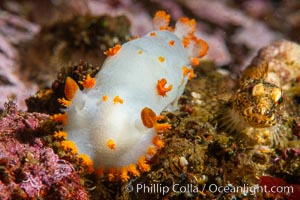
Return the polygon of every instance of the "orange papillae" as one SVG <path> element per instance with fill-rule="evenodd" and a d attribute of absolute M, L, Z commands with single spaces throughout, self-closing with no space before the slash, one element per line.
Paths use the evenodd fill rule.
<path fill-rule="evenodd" d="M 158 123 L 156 124 L 155 124 L 154 128 L 155 128 L 157 132 L 161 132 L 166 130 L 171 129 L 171 125 L 167 123 L 160 124 Z"/>
<path fill-rule="evenodd" d="M 118 103 L 123 104 L 124 100 L 119 97 L 120 96 L 115 96 L 113 100 L 113 103 L 116 104 Z"/>
<path fill-rule="evenodd" d="M 108 148 L 112 149 L 110 150 L 115 150 L 115 145 L 116 147 L 114 140 L 113 139 L 109 139 L 106 144 Z"/>
<path fill-rule="evenodd" d="M 199 53 L 199 56 L 200 58 L 206 55 L 208 50 L 208 45 L 204 40 L 200 39 L 198 39 L 197 42 L 201 47 L 201 49 Z"/>
<path fill-rule="evenodd" d="M 69 151 L 74 154 L 76 154 L 78 152 L 76 144 L 72 141 L 70 140 L 65 140 L 61 142 L 61 146 L 62 146 L 64 150 Z"/>
<path fill-rule="evenodd" d="M 151 32 L 150 35 L 150 36 L 155 37 L 156 35 L 156 33 L 155 32 Z"/>
<path fill-rule="evenodd" d="M 164 62 L 165 60 L 166 59 L 162 56 L 159 56 L 158 59 L 160 62 Z"/>
<path fill-rule="evenodd" d="M 107 95 L 103 95 L 102 98 L 102 99 L 105 103 L 109 98 Z"/>
<path fill-rule="evenodd" d="M 136 177 L 141 175 L 140 174 L 140 173 L 136 167 L 136 165 L 134 164 L 130 164 L 129 166 L 128 164 L 127 171 L 133 175 L 134 176 Z"/>
<path fill-rule="evenodd" d="M 139 160 L 138 159 L 138 164 L 137 164 L 139 168 L 140 171 L 143 172 L 147 172 L 151 170 L 149 169 L 151 169 L 149 164 L 146 163 L 146 159 L 145 156 L 141 156 Z"/>
<path fill-rule="evenodd" d="M 170 46 L 174 46 L 175 42 L 174 40 L 170 40 L 169 43 Z"/>
<path fill-rule="evenodd" d="M 157 122 L 158 121 L 164 119 L 164 116 L 159 115 L 157 116 L 156 117 Z"/>
<path fill-rule="evenodd" d="M 191 67 L 190 69 L 185 66 L 182 67 L 183 75 L 185 76 L 189 75 L 188 79 L 190 80 L 191 79 L 195 77 L 195 75 L 193 70 Z"/>
<path fill-rule="evenodd" d="M 156 148 L 160 148 L 164 147 L 164 142 L 158 137 L 160 136 L 155 136 L 152 141 L 152 143 L 156 145 L 158 147 Z"/>
<path fill-rule="evenodd" d="M 170 20 L 170 15 L 169 15 L 164 11 L 157 11 L 155 14 L 155 15 L 153 19 L 153 24 L 157 24 L 159 29 L 162 30 L 168 30 L 169 27 L 168 27 Z"/>
<path fill-rule="evenodd" d="M 77 84 L 71 77 L 67 77 L 66 79 L 64 91 L 65 95 L 68 100 L 72 100 L 74 97 L 79 88 Z"/>
<path fill-rule="evenodd" d="M 167 92 L 171 91 L 172 89 L 172 87 L 171 83 L 168 87 L 165 87 L 165 86 L 167 82 L 168 81 L 164 78 L 163 78 L 159 80 L 158 79 L 157 86 L 156 85 L 158 94 L 162 96 L 163 97 L 165 97 Z"/>
<path fill-rule="evenodd" d="M 64 98 L 59 98 L 57 99 L 60 104 L 65 106 L 68 107 L 71 105 L 72 101 L 68 100 L 67 100 Z"/>
<path fill-rule="evenodd" d="M 112 167 L 113 168 L 109 168 L 108 170 L 108 174 L 107 174 L 109 182 L 110 181 L 112 181 L 117 180 L 118 176 L 118 170 L 117 169 Z"/>
<path fill-rule="evenodd" d="M 186 76 L 189 74 L 189 69 L 185 66 L 182 67 L 183 75 Z"/>
<path fill-rule="evenodd" d="M 156 153 L 157 152 L 156 147 L 155 148 L 152 144 L 151 147 L 150 145 L 147 151 L 147 154 L 151 156 L 154 156 Z"/>
<path fill-rule="evenodd" d="M 79 156 L 78 154 L 78 159 L 79 157 L 82 161 L 82 163 L 88 167 L 88 172 L 91 173 L 94 171 L 93 164 L 93 162 L 88 155 L 84 154 L 80 154 Z"/>
<path fill-rule="evenodd" d="M 142 54 L 143 52 L 144 51 L 140 50 L 139 49 L 138 54 Z"/>
<path fill-rule="evenodd" d="M 117 54 L 121 48 L 121 45 L 119 44 L 115 45 L 114 47 L 110 48 L 106 51 L 103 53 L 108 56 L 113 56 Z"/>
<path fill-rule="evenodd" d="M 67 132 L 63 131 L 57 131 L 59 132 L 55 132 L 54 137 L 58 139 L 66 139 L 67 137 Z"/>
<path fill-rule="evenodd" d="M 159 132 L 164 130 L 169 129 L 171 128 L 170 124 L 164 123 L 166 124 L 161 124 L 157 123 L 157 117 L 153 110 L 149 108 L 145 107 L 141 112 L 141 119 L 143 123 L 143 125 L 147 127 L 148 128 L 153 128 L 153 127 L 157 130 L 155 131 L 159 131 Z"/>
<path fill-rule="evenodd" d="M 122 167 L 121 170 L 120 177 L 122 182 L 127 182 L 128 181 L 130 177 L 128 176 L 128 172 L 127 167 Z"/>
<path fill-rule="evenodd" d="M 195 77 L 194 70 L 192 69 L 190 69 L 190 71 L 188 79 L 190 80 Z"/>
<path fill-rule="evenodd" d="M 91 77 L 90 74 L 87 74 L 87 75 L 84 81 L 80 81 L 78 82 L 84 86 L 82 87 L 89 89 L 94 87 L 96 83 L 96 79 Z"/>
<path fill-rule="evenodd" d="M 190 59 L 192 60 L 190 61 L 192 66 L 197 66 L 199 63 L 199 59 L 194 57 Z"/>
<path fill-rule="evenodd" d="M 57 122 L 62 122 L 63 125 L 67 125 L 67 115 L 65 112 L 64 114 L 58 113 L 60 114 L 55 114 L 52 116 L 52 120 L 56 121 Z"/>

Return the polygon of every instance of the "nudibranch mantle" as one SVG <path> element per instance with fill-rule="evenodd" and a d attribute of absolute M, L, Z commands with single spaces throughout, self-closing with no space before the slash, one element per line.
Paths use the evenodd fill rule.
<path fill-rule="evenodd" d="M 166 21 L 163 16 L 156 15 L 154 19 L 158 24 L 153 26 L 162 30 L 155 30 L 140 38 L 132 40 L 114 49 L 111 49 L 106 53 L 107 57 L 100 72 L 95 77 L 96 83 L 93 88 L 87 88 L 81 91 L 79 89 L 72 100 L 72 104 L 64 111 L 67 115 L 67 124 L 64 128 L 68 135 L 68 140 L 72 140 L 76 144 L 79 153 L 88 155 L 93 162 L 95 169 L 99 168 L 110 169 L 120 169 L 141 162 L 140 160 L 147 159 L 153 156 L 153 149 L 157 149 L 162 145 L 155 144 L 158 129 L 154 126 L 150 128 L 145 126 L 141 117 L 142 110 L 149 107 L 157 116 L 164 110 L 173 110 L 177 108 L 177 101 L 183 92 L 189 76 L 183 72 L 183 68 L 192 73 L 191 60 L 200 58 L 207 49 L 206 43 L 195 36 L 193 34 L 196 29 L 195 25 L 185 18 L 177 22 L 175 28 L 169 28 L 166 24 L 161 22 Z M 158 90 L 161 86 L 165 90 L 162 96 Z M 184 47 L 183 39 L 189 43 Z M 158 86 L 163 80 L 164 85 Z M 166 15 L 164 12 L 160 11 L 162 15 Z M 136 166 L 142 171 L 141 166 Z"/>

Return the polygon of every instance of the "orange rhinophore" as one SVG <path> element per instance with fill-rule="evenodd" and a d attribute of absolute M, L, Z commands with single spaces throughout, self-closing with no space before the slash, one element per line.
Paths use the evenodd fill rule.
<path fill-rule="evenodd" d="M 66 79 L 64 91 L 65 95 L 68 100 L 72 100 L 74 97 L 79 88 L 77 84 L 71 77 L 67 77 Z"/>
<path fill-rule="evenodd" d="M 141 119 L 145 127 L 150 128 L 155 127 L 153 126 L 157 123 L 156 120 L 156 115 L 152 109 L 145 107 L 141 112 Z"/>
<path fill-rule="evenodd" d="M 60 113 L 58 114 L 54 114 L 52 117 L 53 120 L 58 122 L 62 122 L 63 125 L 66 125 L 67 123 L 67 114 L 66 113 L 62 114 Z"/>
<path fill-rule="evenodd" d="M 112 56 L 116 55 L 121 48 L 121 45 L 119 44 L 115 45 L 114 47 L 110 48 L 106 51 L 103 53 L 108 56 Z"/>
<path fill-rule="evenodd" d="M 163 97 L 165 97 L 167 92 L 171 91 L 172 90 L 172 86 L 171 84 L 167 87 L 165 87 L 165 86 L 167 82 L 168 81 L 164 78 L 163 78 L 159 80 L 158 80 L 157 84 L 157 88 L 156 86 L 158 94 L 162 96 Z"/>
<path fill-rule="evenodd" d="M 153 24 L 155 29 L 158 30 L 167 30 L 169 25 L 170 19 L 170 15 L 169 15 L 164 11 L 157 11 L 153 19 Z"/>
<path fill-rule="evenodd" d="M 113 103 L 116 104 L 118 103 L 123 104 L 124 100 L 119 97 L 120 96 L 115 96 L 113 100 Z"/>
<path fill-rule="evenodd" d="M 115 145 L 116 147 L 114 140 L 113 139 L 109 139 L 106 144 L 108 148 L 112 149 L 110 150 L 115 150 Z"/>
<path fill-rule="evenodd" d="M 172 128 L 171 127 L 170 124 L 166 123 L 162 124 L 157 123 L 157 117 L 153 110 L 149 108 L 146 107 L 142 109 L 141 114 L 141 119 L 143 123 L 143 125 L 147 127 L 148 128 L 152 128 L 154 127 L 157 131 L 161 131 Z"/>
<path fill-rule="evenodd" d="M 90 74 L 87 74 L 87 75 L 84 81 L 80 81 L 78 82 L 84 86 L 82 87 L 89 89 L 94 87 L 96 83 L 96 79 L 91 77 Z"/>

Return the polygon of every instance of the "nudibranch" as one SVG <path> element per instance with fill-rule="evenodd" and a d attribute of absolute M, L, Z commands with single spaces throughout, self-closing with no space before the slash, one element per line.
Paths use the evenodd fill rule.
<path fill-rule="evenodd" d="M 192 64 L 198 64 L 198 59 L 206 54 L 208 47 L 206 42 L 196 37 L 196 21 L 186 18 L 182 18 L 177 21 L 174 28 L 169 26 L 170 17 L 165 11 L 158 11 L 153 20 L 154 30 L 142 37 L 133 39 L 122 45 L 117 45 L 104 52 L 107 57 L 101 69 L 94 78 L 88 75 L 80 84 L 85 88 L 81 91 L 75 81 L 71 77 L 66 78 L 65 91 L 65 98 L 58 101 L 67 106 L 63 115 L 57 115 L 53 118 L 60 120 L 65 124 L 64 129 L 67 133 L 67 141 L 71 141 L 75 144 L 79 154 L 89 163 L 93 163 L 94 169 L 101 173 L 103 170 L 107 172 L 109 179 L 127 181 L 130 176 L 137 176 L 142 172 L 149 171 L 150 167 L 147 162 L 156 152 L 160 148 L 164 146 L 163 142 L 156 133 L 172 128 L 169 124 L 161 124 L 156 121 L 161 118 L 159 114 L 165 110 L 175 110 L 180 96 L 183 92 L 187 81 L 194 76 Z"/>
<path fill-rule="evenodd" d="M 219 125 L 229 132 L 246 130 L 248 128 L 253 133 L 265 133 L 270 140 L 271 145 L 279 145 L 285 140 L 284 136 L 288 128 L 284 126 L 282 120 L 284 116 L 284 91 L 288 88 L 290 83 L 298 77 L 300 76 L 300 46 L 295 43 L 283 40 L 274 43 L 262 49 L 247 68 L 243 72 L 240 81 L 238 89 L 229 101 L 228 109 L 223 113 L 221 125 Z"/>

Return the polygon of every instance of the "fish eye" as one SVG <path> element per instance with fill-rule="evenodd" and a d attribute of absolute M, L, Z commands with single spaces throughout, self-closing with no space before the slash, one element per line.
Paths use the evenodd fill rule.
<path fill-rule="evenodd" d="M 277 88 L 273 90 L 271 94 L 271 97 L 275 103 L 280 104 L 283 102 L 283 97 L 282 90 L 279 88 Z"/>

